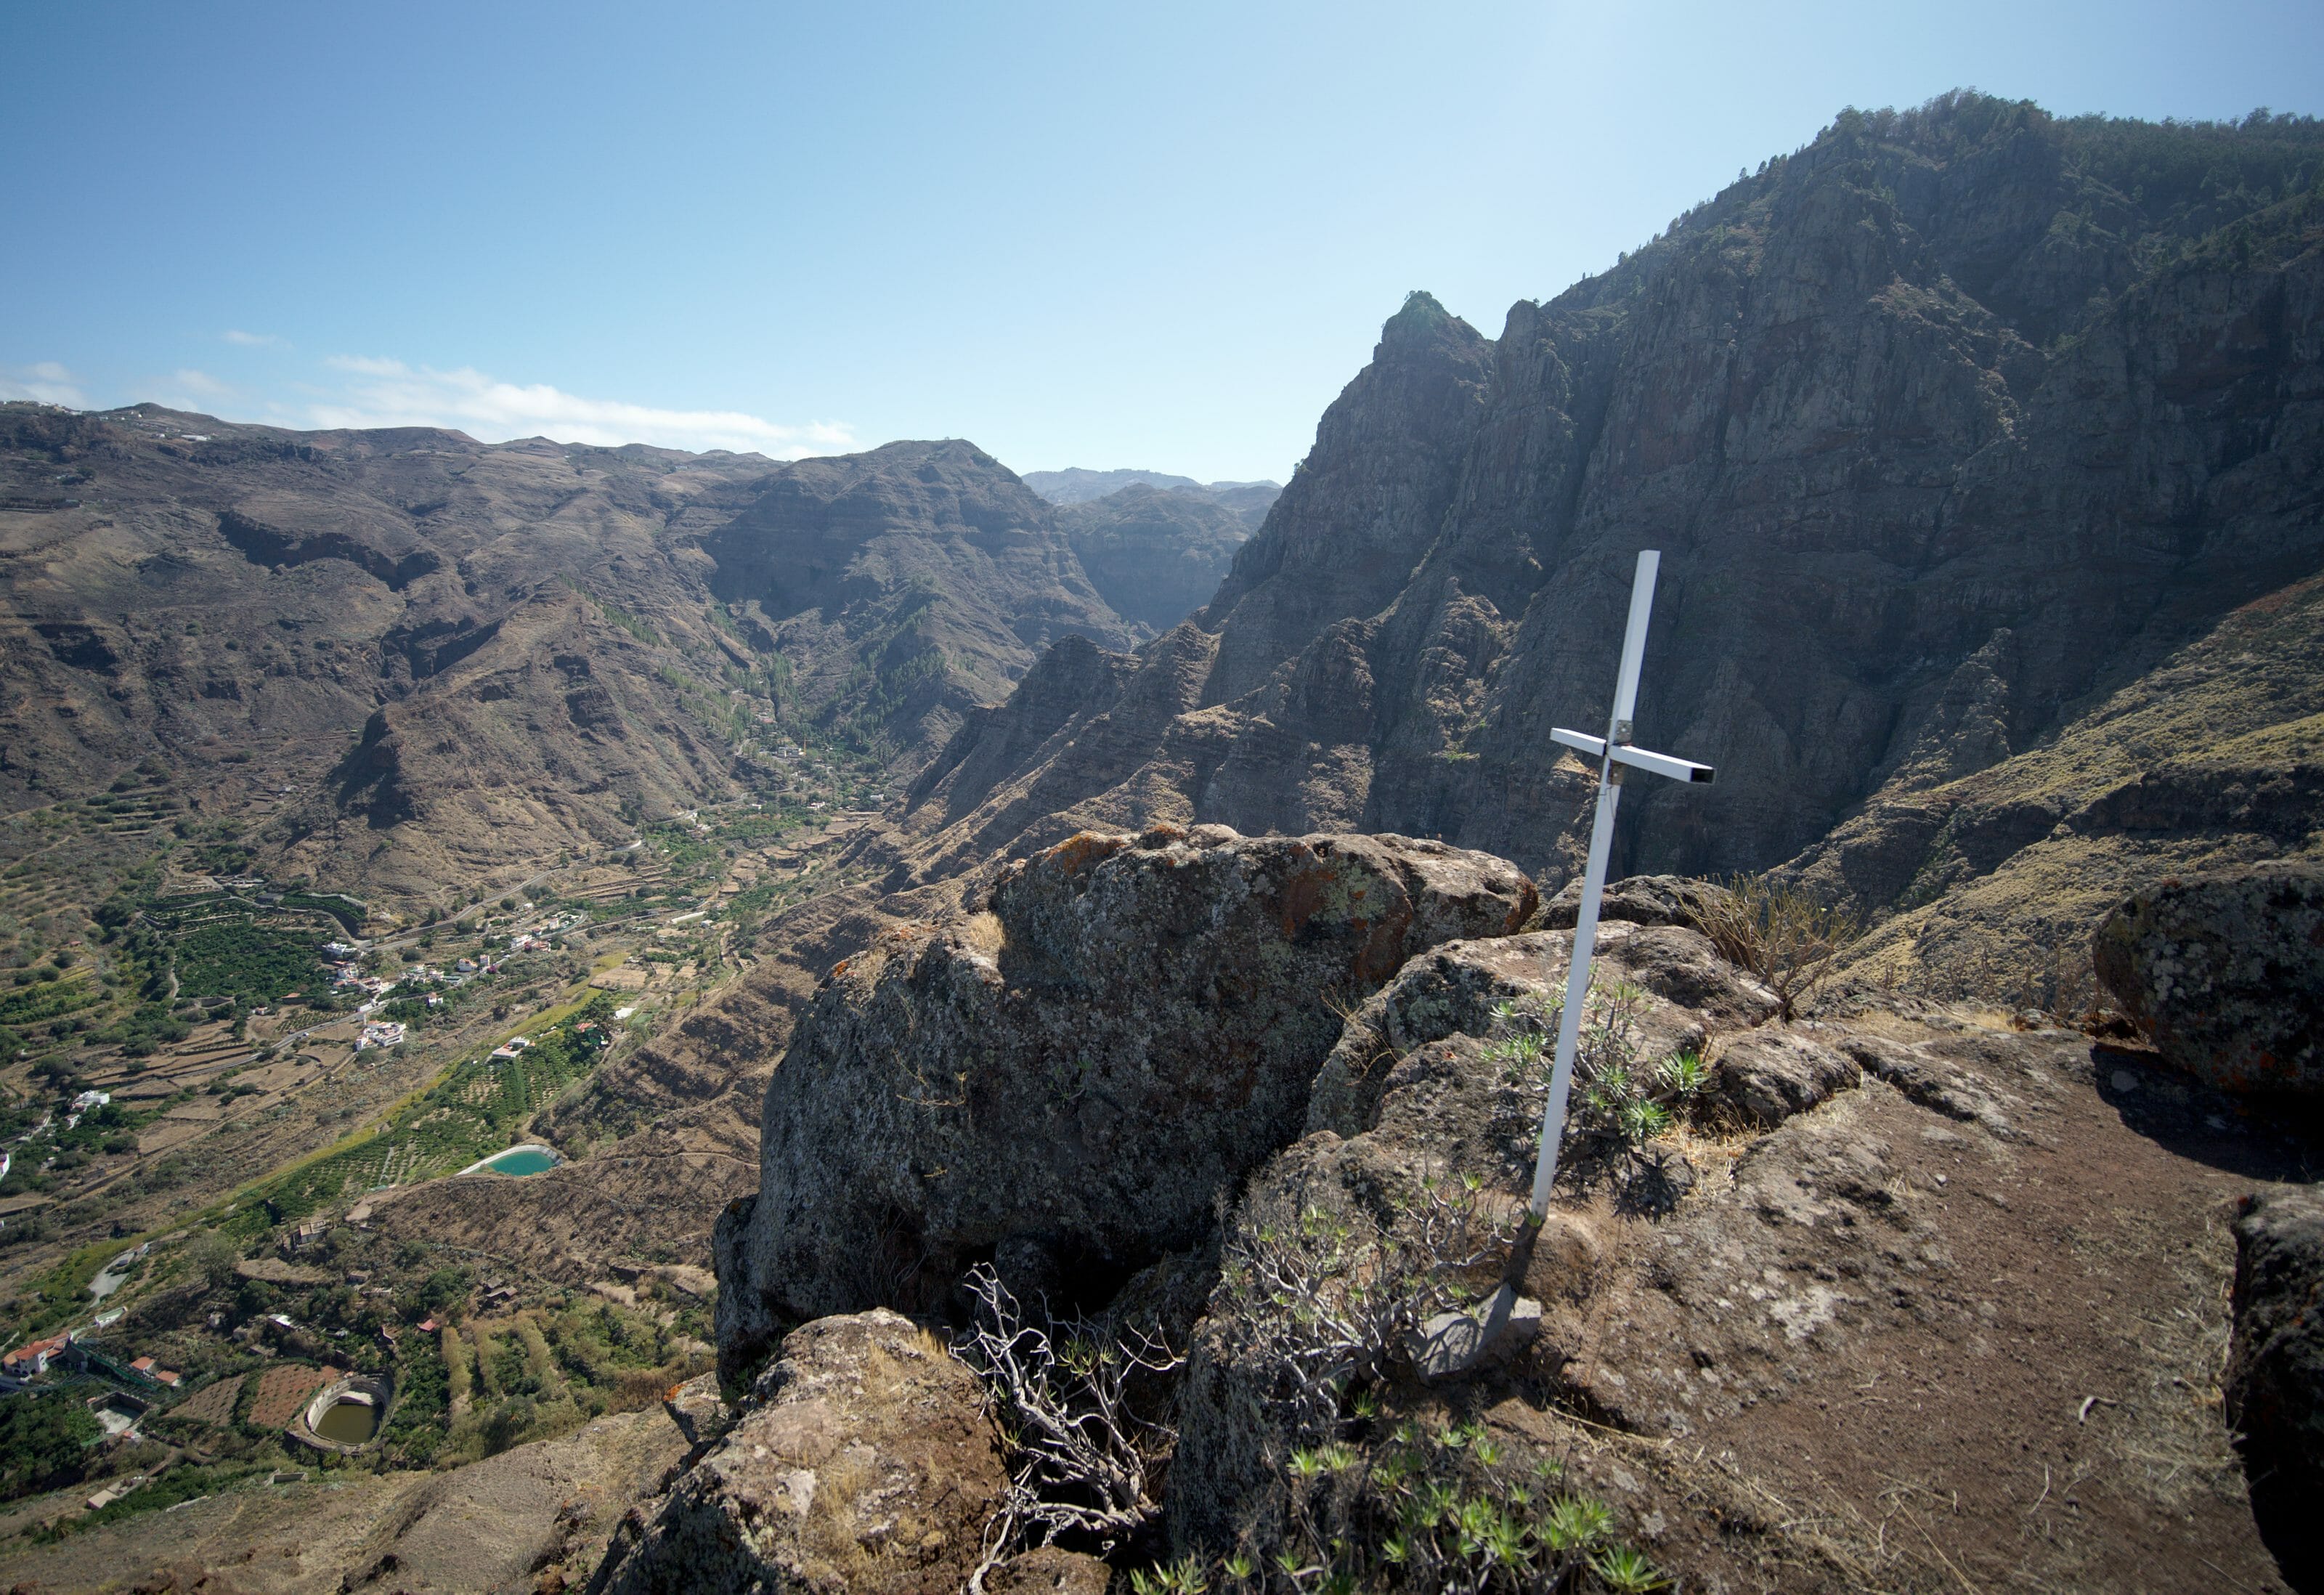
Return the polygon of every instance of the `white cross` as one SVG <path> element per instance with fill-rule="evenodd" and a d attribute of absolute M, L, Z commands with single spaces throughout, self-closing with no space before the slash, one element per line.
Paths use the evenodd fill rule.
<path fill-rule="evenodd" d="M 1562 728 L 1552 729 L 1553 740 L 1600 761 L 1597 806 L 1574 934 L 1548 1101 L 1545 1112 L 1529 1211 L 1536 1222 L 1545 1218 L 1555 1175 L 1614 825 L 1624 766 L 1675 779 L 1704 783 L 1713 780 L 1713 768 L 1630 746 L 1637 694 L 1659 559 L 1659 551 L 1645 550 L 1638 555 L 1610 723 L 1604 739 Z"/>

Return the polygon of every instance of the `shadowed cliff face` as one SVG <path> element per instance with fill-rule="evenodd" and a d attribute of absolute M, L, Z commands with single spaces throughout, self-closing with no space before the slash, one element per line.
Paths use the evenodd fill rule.
<path fill-rule="evenodd" d="M 1056 516 L 1097 591 L 1125 620 L 1139 627 L 1141 637 L 1169 629 L 1210 601 L 1251 529 L 1236 512 L 1202 493 L 1134 484 L 1102 498 L 1060 507 Z"/>
<path fill-rule="evenodd" d="M 1665 552 L 1637 722 L 1640 740 L 1720 767 L 1711 792 L 1631 788 L 1617 869 L 1701 871 L 1774 865 L 1817 841 L 1894 775 L 1954 780 L 2024 749 L 2229 612 L 2324 565 L 2324 537 L 2307 487 L 2324 460 L 2316 417 L 2324 302 L 2314 172 L 2324 133 L 2292 119 L 2221 129 L 2052 119 L 2032 107 L 1959 96 L 1908 115 L 1846 115 L 1809 147 L 1721 193 L 1622 264 L 1545 304 L 1519 303 L 1491 341 L 1417 294 L 1388 324 L 1372 362 L 1323 418 L 1314 447 L 1202 615 L 1142 650 L 1134 675 L 1083 670 L 1091 694 L 1038 757 L 1001 779 L 960 747 L 931 767 L 920 814 L 939 858 L 1065 824 L 1220 821 L 1247 831 L 1347 826 L 1428 834 L 1505 853 L 1555 883 L 1570 872 L 1585 780 L 1546 732 L 1604 719 L 1635 553 Z"/>

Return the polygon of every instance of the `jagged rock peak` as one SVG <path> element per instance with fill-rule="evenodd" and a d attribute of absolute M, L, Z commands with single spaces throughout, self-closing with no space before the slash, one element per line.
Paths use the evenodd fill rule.
<path fill-rule="evenodd" d="M 1398 835 L 1245 838 L 1222 827 L 1159 827 L 1139 836 L 1085 832 L 1004 871 L 982 913 L 893 932 L 837 969 L 802 1020 L 766 1092 L 760 1194 L 730 1208 L 718 1225 L 720 1364 L 733 1378 L 765 1350 L 781 1323 L 883 1305 L 917 1312 L 942 1305 L 969 1265 L 995 1254 L 1037 1259 L 1061 1297 L 1101 1301 L 1133 1269 L 1204 1234 L 1217 1202 L 1243 1173 L 1300 1133 L 1311 1082 L 1341 1033 L 1342 1019 L 1421 950 L 1449 940 L 1514 932 L 1538 904 L 1531 881 L 1503 860 Z"/>

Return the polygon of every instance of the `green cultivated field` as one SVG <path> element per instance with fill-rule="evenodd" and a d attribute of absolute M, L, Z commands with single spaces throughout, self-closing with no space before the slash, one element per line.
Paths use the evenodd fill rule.
<path fill-rule="evenodd" d="M 300 1218 L 349 1195 L 383 1185 L 410 1183 L 455 1171 L 509 1146 L 530 1117 L 595 1067 L 609 1036 L 613 1000 L 599 992 L 572 1016 L 537 1033 L 536 1044 L 515 1059 L 472 1058 L 455 1066 L 443 1080 L 398 1112 L 386 1129 L 292 1171 L 256 1193 L 270 1223 Z"/>

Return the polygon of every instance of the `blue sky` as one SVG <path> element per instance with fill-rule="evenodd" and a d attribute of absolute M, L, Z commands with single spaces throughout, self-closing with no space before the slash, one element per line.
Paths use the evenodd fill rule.
<path fill-rule="evenodd" d="M 2324 5 L 2272 3 L 1653 4 L 693 6 L 143 5 L 121 1 L 0 9 L 1 394 L 99 407 L 146 399 L 286 426 L 433 420 L 474 433 L 823 454 L 902 437 L 968 436 L 1019 469 L 1137 466 L 1214 478 L 1285 477 L 1407 289 L 1425 287 L 1490 335 L 1515 300 L 1554 295 L 1766 156 L 1803 144 L 1843 106 L 1910 105 L 1963 84 L 2070 112 L 2200 118 L 2324 108 Z"/>

